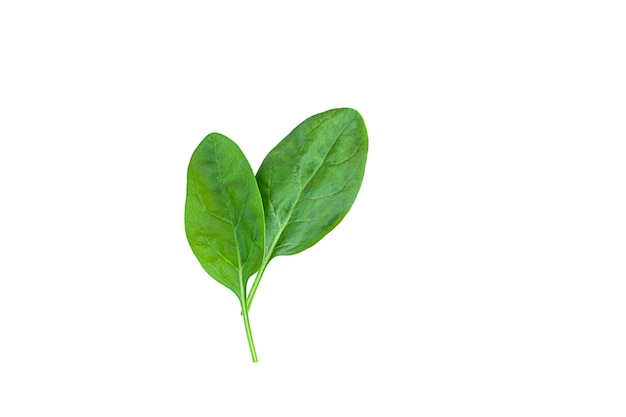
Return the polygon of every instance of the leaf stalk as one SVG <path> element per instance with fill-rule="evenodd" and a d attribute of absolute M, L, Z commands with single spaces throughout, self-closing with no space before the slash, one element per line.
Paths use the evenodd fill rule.
<path fill-rule="evenodd" d="M 242 312 L 247 339 L 251 354 L 252 360 L 255 364 L 258 360 L 252 334 L 249 320 L 248 309 L 246 306 L 246 299 L 245 295 L 240 299 L 240 303 L 242 308 Z"/>
<path fill-rule="evenodd" d="M 257 290 L 257 288 L 262 278 L 264 272 L 269 262 L 269 256 L 268 259 L 264 258 L 259 270 L 256 275 L 252 286 L 247 298 L 247 309 L 249 310 L 252 302 Z"/>

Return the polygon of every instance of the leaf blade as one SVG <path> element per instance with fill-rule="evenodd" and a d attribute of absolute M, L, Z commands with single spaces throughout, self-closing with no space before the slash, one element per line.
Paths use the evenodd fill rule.
<path fill-rule="evenodd" d="M 203 139 L 194 152 L 189 163 L 187 181 L 187 194 L 185 206 L 185 225 L 186 235 L 193 252 L 206 272 L 223 285 L 232 290 L 240 299 L 245 298 L 245 285 L 250 276 L 256 272 L 261 264 L 264 247 L 264 216 L 260 194 L 251 168 L 241 149 L 232 141 L 226 137 L 217 133 L 212 133 Z"/>
<path fill-rule="evenodd" d="M 354 109 L 334 109 L 310 117 L 300 124 L 267 155 L 256 175 L 264 206 L 266 225 L 265 265 L 272 257 L 298 253 L 314 245 L 339 224 L 354 203 L 363 179 L 368 146 L 367 132 L 361 115 Z"/>

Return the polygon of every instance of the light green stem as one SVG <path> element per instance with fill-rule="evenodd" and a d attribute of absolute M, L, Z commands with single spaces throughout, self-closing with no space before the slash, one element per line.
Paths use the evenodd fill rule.
<path fill-rule="evenodd" d="M 246 299 L 245 295 L 240 299 L 240 303 L 242 308 L 242 312 L 248 343 L 252 357 L 252 361 L 256 363 L 258 360 L 253 339 L 252 336 L 251 329 L 249 321 L 248 310 L 246 307 Z"/>
<path fill-rule="evenodd" d="M 249 310 L 253 299 L 264 272 L 269 262 L 269 259 L 263 259 L 263 262 L 256 276 L 254 281 L 247 299 L 247 309 Z"/>

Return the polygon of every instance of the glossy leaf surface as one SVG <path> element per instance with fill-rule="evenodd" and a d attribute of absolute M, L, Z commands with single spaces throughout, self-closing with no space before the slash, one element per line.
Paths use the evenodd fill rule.
<path fill-rule="evenodd" d="M 267 155 L 256 176 L 264 206 L 266 227 L 266 245 L 263 269 L 271 258 L 280 255 L 291 255 L 309 248 L 325 236 L 342 220 L 353 204 L 362 183 L 368 148 L 368 137 L 363 119 L 356 110 L 344 108 L 331 110 L 310 117 L 300 124 Z"/>
<path fill-rule="evenodd" d="M 185 227 L 187 237 L 193 252 L 207 273 L 220 283 L 234 291 L 241 300 L 245 299 L 245 288 L 248 278 L 258 270 L 262 260 L 264 241 L 264 217 L 262 203 L 253 172 L 246 158 L 238 146 L 228 138 L 218 133 L 212 133 L 203 140 L 193 153 L 188 170 L 186 203 L 185 208 Z"/>

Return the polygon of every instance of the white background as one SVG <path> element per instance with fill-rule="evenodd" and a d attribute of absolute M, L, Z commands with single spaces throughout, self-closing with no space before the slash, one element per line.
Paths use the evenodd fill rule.
<path fill-rule="evenodd" d="M 333 1 L 306 2 L 28 2 L 6 1 L 0 7 L 0 416 L 626 416 L 626 197 L 626 15 L 619 1 L 431 2 L 349 2 Z M 297 256 L 277 258 L 269 266 L 250 314 L 260 362 L 252 365 L 236 297 L 205 274 L 189 248 L 183 228 L 186 169 L 192 151 L 207 133 L 218 131 L 238 142 L 255 170 L 270 149 L 304 118 L 334 107 L 354 107 L 362 113 L 370 134 L 370 152 L 362 191 L 343 223 L 315 247 Z"/>

